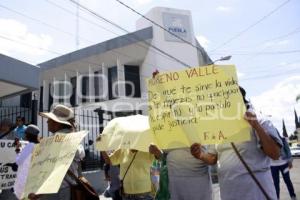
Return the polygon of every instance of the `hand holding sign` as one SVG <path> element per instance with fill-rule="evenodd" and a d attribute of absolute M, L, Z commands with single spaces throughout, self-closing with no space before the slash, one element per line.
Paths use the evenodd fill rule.
<path fill-rule="evenodd" d="M 202 152 L 201 148 L 201 144 L 197 143 L 194 143 L 190 148 L 191 153 L 195 158 L 200 159 L 201 159 Z"/>
<path fill-rule="evenodd" d="M 59 189 L 63 179 L 65 176 L 67 171 L 71 164 L 80 143 L 87 133 L 87 131 L 76 132 L 67 134 L 63 133 L 56 133 L 54 136 L 43 139 L 40 143 L 35 146 L 32 156 L 32 160 L 31 162 L 30 169 L 26 183 L 25 190 L 23 194 L 26 198 L 30 193 L 37 194 L 41 194 L 56 193 Z"/>

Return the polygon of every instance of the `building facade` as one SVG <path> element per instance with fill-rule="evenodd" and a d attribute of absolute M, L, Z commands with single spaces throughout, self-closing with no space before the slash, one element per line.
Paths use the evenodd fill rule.
<path fill-rule="evenodd" d="M 177 35 L 193 45 L 185 43 L 162 29 L 143 18 L 139 19 L 136 23 L 137 31 L 67 54 L 39 64 L 42 70 L 41 78 L 40 97 L 40 110 L 49 110 L 51 106 L 57 103 L 63 103 L 74 107 L 79 106 L 91 109 L 96 109 L 100 107 L 106 110 L 112 111 L 133 110 L 141 110 L 143 114 L 147 112 L 147 94 L 146 79 L 152 76 L 152 72 L 156 69 L 163 72 L 173 70 L 181 69 L 187 66 L 199 66 L 211 63 L 210 59 L 195 37 L 193 29 L 190 11 L 158 7 L 149 11 L 146 16 L 162 26 L 170 32 Z"/>
<path fill-rule="evenodd" d="M 140 113 L 147 114 L 147 88 L 146 84 L 147 78 L 150 78 L 155 70 L 162 72 L 177 70 L 182 69 L 188 66 L 199 66 L 212 63 L 205 51 L 198 42 L 193 30 L 191 11 L 159 7 L 155 7 L 149 11 L 146 16 L 168 30 L 168 32 L 150 22 L 144 18 L 139 19 L 136 23 L 136 31 L 57 57 L 39 64 L 40 71 L 40 75 L 33 78 L 39 77 L 39 90 L 22 95 L 4 100 L 2 104 L 24 107 L 26 102 L 31 102 L 33 95 L 38 101 L 39 112 L 48 111 L 56 104 L 60 103 L 73 107 L 77 118 L 76 120 L 80 129 L 89 129 L 92 134 L 85 141 L 86 145 L 89 140 L 94 140 L 96 136 L 110 119 L 117 116 Z M 46 120 L 39 117 L 37 121 L 39 126 L 42 130 L 43 136 L 48 136 L 47 124 Z M 25 75 L 23 79 L 30 79 L 34 76 Z M 178 35 L 181 39 L 173 35 L 173 34 Z"/>
<path fill-rule="evenodd" d="M 191 11 L 159 7 L 150 10 L 145 16 L 157 23 L 169 32 L 166 31 L 143 18 L 139 19 L 136 23 L 136 31 L 57 57 L 39 64 L 40 71 L 40 75 L 23 75 L 24 79 L 39 79 L 39 85 L 35 91 L 8 99 L 2 101 L 3 105 L 10 106 L 30 107 L 33 97 L 38 101 L 38 108 L 39 112 L 48 111 L 56 104 L 60 103 L 73 107 L 79 131 L 80 130 L 90 130 L 88 135 L 83 142 L 87 151 L 87 155 L 98 158 L 99 154 L 94 150 L 91 144 L 102 130 L 106 123 L 114 117 L 140 113 L 141 114 L 147 114 L 147 88 L 146 84 L 147 78 L 152 78 L 152 73 L 156 70 L 163 72 L 178 70 L 187 67 L 199 66 L 213 63 L 198 42 L 195 36 L 192 23 Z M 47 125 L 47 120 L 38 116 L 37 123 L 41 130 L 43 138 L 49 136 Z M 173 35 L 173 34 L 178 35 L 181 39 Z M 28 101 L 30 105 L 24 105 Z"/>

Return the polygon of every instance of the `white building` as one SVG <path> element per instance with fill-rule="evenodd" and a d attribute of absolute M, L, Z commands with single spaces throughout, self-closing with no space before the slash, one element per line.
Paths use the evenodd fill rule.
<path fill-rule="evenodd" d="M 48 110 L 53 103 L 63 103 L 75 106 L 81 105 L 85 108 L 95 109 L 101 107 L 105 110 L 113 111 L 126 110 L 142 110 L 144 114 L 147 109 L 145 105 L 147 93 L 146 84 L 146 78 L 151 77 L 154 70 L 164 71 L 180 69 L 185 67 L 183 62 L 190 66 L 197 66 L 206 64 L 211 62 L 204 50 L 197 41 L 194 34 L 191 15 L 190 11 L 157 7 L 149 11 L 146 16 L 162 26 L 166 29 L 198 47 L 198 50 L 194 47 L 180 40 L 143 18 L 136 22 L 137 31 L 64 55 L 45 62 L 38 65 L 42 68 L 41 83 L 41 110 Z M 70 83 L 66 85 L 59 81 L 66 81 Z M 161 52 L 165 52 L 171 56 L 168 56 Z"/>
<path fill-rule="evenodd" d="M 156 70 L 165 71 L 181 69 L 187 66 L 199 66 L 211 63 L 211 60 L 196 39 L 193 29 L 191 11 L 158 7 L 151 10 L 145 15 L 166 29 L 192 44 L 191 45 L 184 42 L 143 18 L 139 19 L 136 23 L 136 31 L 101 43 L 75 51 L 39 64 L 41 70 L 40 81 L 40 90 L 35 92 L 36 96 L 39 100 L 39 111 L 49 111 L 51 106 L 57 103 L 61 103 L 69 105 L 75 108 L 79 112 L 78 116 L 85 114 L 80 113 L 83 109 L 93 111 L 97 109 L 113 112 L 120 111 L 138 113 L 147 113 L 147 95 L 146 78 L 152 77 L 152 72 Z M 44 128 L 48 126 L 39 119 L 39 124 Z M 13 103 L 12 99 L 2 101 L 6 104 Z M 14 102 L 19 102 L 21 97 L 15 97 Z M 88 123 L 86 119 L 84 124 Z M 111 118 L 107 116 L 103 118 Z"/>
<path fill-rule="evenodd" d="M 151 10 L 145 15 L 169 31 L 192 44 L 192 45 L 186 43 L 143 18 L 139 19 L 136 23 L 136 31 L 104 42 L 75 51 L 39 64 L 40 70 L 40 90 L 33 91 L 34 95 L 28 94 L 3 100 L 2 104 L 6 106 L 11 105 L 22 106 L 22 102 L 31 100 L 32 96 L 35 96 L 39 101 L 39 111 L 49 111 L 52 106 L 57 103 L 62 103 L 73 107 L 76 114 L 76 120 L 79 124 L 79 129 L 88 129 L 89 133 L 84 142 L 86 149 L 90 149 L 87 145 L 89 140 L 95 140 L 95 138 L 102 129 L 106 121 L 110 120 L 115 112 L 119 115 L 126 115 L 132 113 L 147 113 L 147 95 L 146 78 L 152 77 L 152 74 L 157 68 L 160 72 L 181 69 L 187 66 L 199 66 L 212 63 L 212 62 L 196 39 L 193 29 L 191 11 L 158 7 Z M 48 135 L 46 120 L 39 117 L 38 124 L 44 137 Z M 22 75 L 23 79 L 34 80 L 35 77 Z"/>
<path fill-rule="evenodd" d="M 17 116 L 24 117 L 28 120 L 26 122 L 36 120 L 36 116 L 30 115 L 32 114 L 31 110 L 27 108 L 30 105 L 37 103 L 32 101 L 31 91 L 35 91 L 39 89 L 39 84 L 40 68 L 10 57 L 0 54 L 0 121 L 4 119 L 9 119 L 14 123 Z M 18 107 L 13 106 L 18 104 Z M 31 78 L 24 78 L 29 77 Z"/>

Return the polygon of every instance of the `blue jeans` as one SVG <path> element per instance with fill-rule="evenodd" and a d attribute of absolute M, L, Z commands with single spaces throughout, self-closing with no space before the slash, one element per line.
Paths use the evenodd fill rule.
<path fill-rule="evenodd" d="M 278 199 L 280 199 L 280 177 L 279 172 L 281 172 L 283 178 L 289 192 L 290 197 L 296 197 L 294 190 L 294 188 L 290 178 L 289 171 L 288 163 L 285 164 L 280 166 L 271 166 L 271 170 L 273 179 L 276 192 Z"/>

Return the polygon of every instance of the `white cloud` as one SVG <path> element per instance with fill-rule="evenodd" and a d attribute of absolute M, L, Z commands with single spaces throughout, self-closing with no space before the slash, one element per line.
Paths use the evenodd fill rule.
<path fill-rule="evenodd" d="M 215 9 L 218 11 L 223 12 L 230 12 L 234 9 L 232 7 L 226 6 L 219 6 Z"/>
<path fill-rule="evenodd" d="M 267 47 L 282 46 L 284 46 L 290 43 L 290 41 L 288 40 L 283 40 L 279 41 L 273 41 L 267 42 L 262 46 Z"/>
<path fill-rule="evenodd" d="M 210 42 L 205 36 L 201 35 L 200 35 L 196 37 L 200 44 L 203 48 L 207 49 Z"/>
<path fill-rule="evenodd" d="M 279 130 L 281 133 L 282 127 L 282 119 L 284 119 L 289 133 L 293 133 L 295 129 L 294 118 L 294 108 L 296 109 L 299 116 L 300 112 L 300 103 L 296 101 L 296 97 L 300 92 L 300 76 L 294 76 L 286 79 L 274 86 L 272 89 L 250 99 L 254 105 L 254 106 L 257 111 L 261 111 L 265 115 L 271 115 L 272 117 L 270 118 Z"/>
<path fill-rule="evenodd" d="M 150 3 L 152 0 L 134 0 L 134 2 L 139 3 L 137 4 L 144 5 Z"/>
<path fill-rule="evenodd" d="M 246 75 L 244 73 L 237 71 L 238 80 L 239 79 L 240 79 L 244 77 Z"/>
<path fill-rule="evenodd" d="M 284 61 L 283 61 L 279 63 L 278 66 L 286 66 L 288 63 Z"/>
<path fill-rule="evenodd" d="M 48 49 L 52 43 L 52 39 L 50 35 L 44 34 L 37 34 L 31 33 L 26 25 L 22 23 L 12 19 L 0 19 L 0 36 L 11 39 L 19 42 L 14 42 L 0 37 L 0 52 L 7 54 L 9 54 L 12 52 L 17 53 L 21 53 L 25 55 L 43 55 L 49 53 L 39 48 Z"/>

